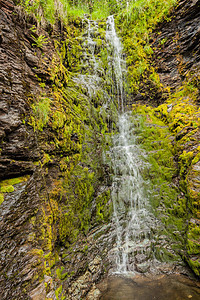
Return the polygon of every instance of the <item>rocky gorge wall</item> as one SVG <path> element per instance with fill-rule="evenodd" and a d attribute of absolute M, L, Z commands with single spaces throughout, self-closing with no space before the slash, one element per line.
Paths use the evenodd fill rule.
<path fill-rule="evenodd" d="M 27 15 L 22 8 L 15 6 L 12 1 L 1 1 L 1 40 L 1 113 L 0 117 L 1 135 L 0 189 L 1 209 L 1 272 L 0 289 L 2 299 L 61 299 L 67 294 L 77 296 L 84 295 L 92 288 L 93 282 L 97 280 L 104 270 L 101 257 L 98 257 L 98 247 L 93 240 L 93 232 L 109 217 L 111 210 L 109 183 L 109 176 L 102 162 L 102 150 L 109 142 L 109 138 L 105 139 L 103 134 L 109 131 L 109 125 L 103 110 L 99 111 L 107 90 L 102 91 L 104 85 L 108 85 L 105 79 L 98 83 L 97 93 L 91 94 L 91 89 L 87 90 L 87 85 L 79 83 L 78 79 L 73 80 L 73 76 L 82 70 L 82 74 L 88 72 L 80 63 L 80 56 L 87 60 L 80 42 L 87 45 L 88 35 L 84 32 L 89 23 L 78 18 L 69 22 L 68 27 L 58 20 L 56 24 L 45 27 L 39 27 L 34 16 Z M 73 294 L 74 285 L 71 292 L 67 292 L 69 283 L 86 272 L 83 287 Z M 109 118 L 111 123 L 114 109 Z"/>
<path fill-rule="evenodd" d="M 111 128 L 115 130 L 116 110 L 115 105 L 107 107 L 105 101 L 110 96 L 110 79 L 106 69 L 108 55 L 105 38 L 106 21 L 98 21 L 98 30 L 95 31 L 95 24 L 90 24 L 94 30 L 90 32 L 95 46 L 88 47 L 88 20 L 83 21 L 79 18 L 72 18 L 66 26 L 59 18 L 54 25 L 46 24 L 42 28 L 33 16 L 29 16 L 11 1 L 0 1 L 1 14 L 0 25 L 0 90 L 1 94 L 0 111 L 0 132 L 1 136 L 0 157 L 0 191 L 1 231 L 0 256 L 1 261 L 0 274 L 0 291 L 3 299 L 78 299 L 83 298 L 94 299 L 99 297 L 100 292 L 95 285 L 109 270 L 109 263 L 107 257 L 108 246 L 103 234 L 109 234 L 109 223 L 112 207 L 110 200 L 110 172 L 102 159 L 102 152 L 110 146 Z M 135 112 L 143 115 L 148 128 L 142 140 L 151 135 L 155 137 L 152 128 L 166 126 L 170 132 L 160 133 L 156 145 L 163 144 L 170 149 L 163 161 L 167 168 L 167 155 L 176 157 L 172 176 L 169 169 L 164 169 L 161 176 L 173 181 L 180 191 L 165 199 L 170 202 L 168 216 L 173 205 L 173 216 L 182 217 L 183 228 L 184 248 L 181 255 L 189 264 L 195 273 L 199 275 L 199 109 L 199 31 L 197 26 L 199 17 L 199 1 L 183 1 L 175 8 L 168 20 L 158 24 L 149 41 L 154 51 L 148 58 L 154 69 L 154 79 L 159 75 L 159 81 L 149 81 L 149 69 L 138 80 L 139 87 L 130 88 L 129 106 L 134 102 L 152 104 L 157 108 L 136 106 Z M 135 77 L 132 72 L 134 63 L 128 52 L 129 42 L 122 33 L 131 81 Z M 97 69 L 96 78 L 102 77 L 91 83 L 95 62 L 94 55 L 100 65 Z M 155 151 L 155 149 L 147 145 L 146 151 Z M 164 123 L 153 126 L 160 118 Z M 168 223 L 177 222 L 173 217 Z M 169 186 L 162 196 L 170 191 Z M 163 157 L 154 157 L 158 160 Z"/>

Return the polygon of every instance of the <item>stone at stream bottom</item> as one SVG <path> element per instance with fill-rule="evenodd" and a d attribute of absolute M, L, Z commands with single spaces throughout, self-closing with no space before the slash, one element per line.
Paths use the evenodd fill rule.
<path fill-rule="evenodd" d="M 102 271 L 102 262 L 101 258 L 97 256 L 98 257 L 95 257 L 93 261 L 89 263 L 88 268 L 88 270 L 74 282 L 71 286 L 68 291 L 69 296 L 68 296 L 67 300 L 76 300 L 83 299 L 92 300 L 99 299 L 100 293 L 99 289 L 96 288 L 95 284 L 92 283 L 98 279 Z"/>
<path fill-rule="evenodd" d="M 46 291 L 48 286 L 49 289 L 53 289 L 53 285 L 52 278 L 50 276 L 44 275 L 44 281 L 36 288 L 32 291 L 30 295 L 30 299 L 35 300 L 41 300 L 46 299 Z M 54 297 L 51 299 L 55 299 L 54 296 L 55 296 L 53 292 L 51 296 Z M 49 294 L 48 296 L 47 298 L 49 298 Z"/>
<path fill-rule="evenodd" d="M 101 294 L 100 290 L 96 288 L 96 286 L 97 285 L 93 284 L 92 290 L 89 292 L 86 298 L 86 300 L 94 300 L 99 299 L 99 297 Z"/>

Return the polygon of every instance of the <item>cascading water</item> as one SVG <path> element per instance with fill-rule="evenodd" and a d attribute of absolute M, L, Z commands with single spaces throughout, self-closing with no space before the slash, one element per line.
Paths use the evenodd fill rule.
<path fill-rule="evenodd" d="M 96 21 L 92 21 L 88 19 L 86 19 L 88 23 L 88 33 L 86 45 L 87 45 L 90 52 L 91 57 L 90 58 L 90 62 L 92 59 L 93 65 L 94 74 L 96 74 L 98 67 L 98 62 L 96 61 L 95 52 L 96 42 L 93 40 L 92 35 L 94 32 L 98 30 L 98 23 Z M 87 56 L 86 52 L 85 55 Z"/>
<path fill-rule="evenodd" d="M 84 34 L 84 41 L 82 45 L 83 49 L 84 49 L 83 54 L 81 58 L 81 65 L 85 67 L 85 73 L 79 74 L 75 77 L 73 79 L 75 82 L 86 88 L 88 96 L 89 96 L 91 100 L 92 98 L 96 93 L 99 89 L 102 81 L 101 77 L 98 74 L 98 70 L 100 74 L 100 61 L 96 59 L 95 53 L 95 49 L 97 45 L 96 40 L 95 42 L 94 36 L 98 36 L 98 23 L 95 21 L 94 21 L 87 18 L 83 19 L 83 24 L 86 24 L 86 31 Z"/>
<path fill-rule="evenodd" d="M 109 247 L 115 244 L 109 255 L 111 264 L 113 265 L 112 271 L 116 273 L 123 273 L 132 272 L 138 268 L 138 263 L 136 267 L 135 257 L 140 256 L 141 263 L 141 256 L 145 253 L 150 256 L 151 249 L 150 245 L 152 241 L 150 241 L 151 231 L 155 224 L 155 220 L 148 209 L 148 198 L 145 192 L 145 183 L 142 178 L 141 171 L 145 163 L 141 158 L 141 151 L 136 142 L 137 137 L 134 134 L 134 129 L 131 120 L 131 113 L 125 111 L 125 103 L 124 80 L 126 73 L 126 66 L 122 55 L 123 51 L 122 45 L 117 35 L 113 16 L 109 16 L 106 23 L 105 46 L 107 53 L 107 67 L 104 76 L 109 83 L 110 89 L 106 90 L 103 85 L 101 76 L 102 62 L 99 55 L 95 57 L 95 53 L 97 50 L 98 26 L 97 22 L 85 19 L 86 29 L 83 46 L 85 50 L 82 57 L 82 64 L 87 65 L 89 72 L 74 77 L 75 82 L 85 87 L 91 100 L 97 92 L 103 93 L 103 102 L 100 110 L 100 114 L 106 113 L 107 119 L 109 119 L 109 113 L 113 113 L 114 103 L 118 104 L 118 125 L 119 133 L 113 135 L 113 145 L 106 155 L 111 168 L 113 171 L 111 196 L 113 204 L 113 213 L 112 228 L 110 233 L 111 239 L 108 238 Z"/>
<path fill-rule="evenodd" d="M 151 229 L 155 221 L 153 215 L 149 212 L 148 205 L 149 207 L 148 198 L 144 191 L 145 183 L 142 178 L 141 174 L 141 170 L 145 163 L 141 158 L 141 150 L 136 144 L 136 138 L 132 124 L 130 120 L 130 113 L 124 112 L 124 68 L 124 62 L 122 58 L 122 45 L 116 33 L 114 20 L 113 16 L 109 16 L 107 22 L 107 26 L 106 39 L 112 47 L 111 68 L 112 66 L 117 89 L 118 106 L 122 112 L 119 112 L 118 123 L 119 133 L 113 136 L 113 145 L 109 154 L 110 163 L 113 170 L 113 180 L 111 197 L 112 197 L 114 211 L 113 222 L 116 232 L 116 246 L 113 250 L 115 261 L 114 273 L 122 273 L 133 272 L 135 268 L 134 256 L 146 252 L 150 251 L 150 243 Z"/>
<path fill-rule="evenodd" d="M 134 124 L 140 123 L 139 118 L 132 119 L 131 112 L 126 112 L 125 103 L 124 80 L 126 73 L 126 69 L 121 42 L 116 33 L 114 19 L 111 15 L 106 22 L 97 22 L 84 18 L 83 23 L 84 31 L 79 40 L 82 44 L 82 52 L 80 58 L 82 70 L 81 74 L 77 74 L 73 79 L 76 84 L 82 88 L 82 92 L 93 105 L 97 108 L 95 118 L 98 112 L 103 124 L 109 124 L 108 128 L 104 127 L 98 139 L 102 138 L 102 144 L 107 148 L 110 143 L 110 139 L 112 135 L 112 145 L 109 151 L 104 152 L 104 163 L 110 165 L 111 173 L 109 177 L 105 167 L 105 185 L 99 187 L 99 199 L 92 208 L 92 211 L 98 210 L 102 223 L 90 229 L 87 238 L 89 247 L 88 262 L 95 257 L 95 265 L 89 263 L 89 270 L 73 284 L 78 294 L 80 288 L 85 294 L 85 288 L 88 283 L 87 276 L 92 277 L 95 283 L 101 271 L 101 266 L 109 266 L 108 287 L 108 293 L 102 296 L 101 300 L 120 299 L 136 299 L 153 299 L 156 294 L 153 290 L 161 283 L 153 282 L 150 294 L 146 282 L 138 285 L 134 278 L 141 276 L 133 276 L 136 272 L 151 275 L 170 273 L 172 269 L 165 259 L 165 250 L 173 257 L 174 252 L 170 245 L 169 238 L 161 221 L 158 221 L 150 211 L 148 184 L 141 175 L 144 169 L 148 168 L 142 157 L 144 153 L 137 144 L 138 137 L 136 133 L 138 129 Z M 162 298 L 163 289 L 168 289 L 168 280 L 160 292 L 160 299 L 172 299 L 172 297 Z M 111 222 L 105 222 L 109 219 L 112 206 L 113 202 L 113 216 Z M 89 298 L 98 299 L 94 297 L 95 290 Z M 121 276 L 112 276 L 113 273 L 123 275 Z M 111 189 L 111 198 L 107 197 Z M 178 243 L 173 244 L 178 250 Z M 116 125 L 119 131 L 116 135 Z M 112 186 L 109 178 L 112 177 Z M 175 287 L 172 293 L 178 288 Z M 81 299 L 77 297 L 72 299 Z"/>
<path fill-rule="evenodd" d="M 115 26 L 114 18 L 113 16 L 109 16 L 107 20 L 107 24 L 106 37 L 108 43 L 111 47 L 112 49 L 111 53 L 112 55 L 108 58 L 109 62 L 109 68 L 113 78 L 113 80 L 116 86 L 116 94 L 115 92 L 113 93 L 117 95 L 118 108 L 120 111 L 120 107 L 122 112 L 124 111 L 124 102 L 125 98 L 124 87 L 124 77 L 126 65 L 122 55 L 122 45 L 116 33 Z"/>
<path fill-rule="evenodd" d="M 119 116 L 118 126 L 119 128 L 119 134 L 115 135 L 113 139 L 113 146 L 110 152 L 111 163 L 113 171 L 112 198 L 114 211 L 113 220 L 114 225 L 116 228 L 116 247 L 113 249 L 116 265 L 113 272 L 120 273 L 134 272 L 135 268 L 135 261 L 134 256 L 139 254 L 140 256 L 145 251 L 145 255 L 150 255 L 151 243 L 151 231 L 154 226 L 155 221 L 153 216 L 149 211 L 149 207 L 148 198 L 145 192 L 144 188 L 146 184 L 142 178 L 141 171 L 144 166 L 144 162 L 141 158 L 141 150 L 136 143 L 136 137 L 134 134 L 134 129 L 130 121 L 130 113 L 124 113 Z"/>

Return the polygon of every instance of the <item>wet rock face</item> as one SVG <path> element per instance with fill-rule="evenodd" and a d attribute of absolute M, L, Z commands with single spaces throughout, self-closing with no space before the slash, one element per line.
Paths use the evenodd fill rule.
<path fill-rule="evenodd" d="M 64 214 L 59 207 L 64 204 L 59 202 L 61 197 L 57 199 L 59 189 L 58 180 L 64 176 L 60 167 L 60 161 L 68 150 L 61 150 L 51 144 L 56 134 L 50 127 L 46 126 L 45 130 L 37 132 L 29 124 L 32 107 L 31 106 L 43 92 L 49 95 L 52 84 L 49 73 L 53 55 L 56 55 L 53 41 L 41 27 L 37 37 L 42 34 L 48 37 L 48 43 L 41 49 L 32 45 L 34 41 L 31 29 L 37 22 L 33 19 L 27 19 L 20 7 L 15 7 L 13 1 L 0 1 L 0 95 L 0 181 L 24 175 L 31 175 L 27 182 L 14 185 L 14 191 L 9 193 L 5 192 L 3 202 L 0 206 L 0 294 L 2 299 L 42 299 L 49 298 L 56 299 L 56 289 L 58 296 L 64 276 L 66 276 L 63 286 L 64 294 L 72 283 L 71 294 L 76 296 L 85 295 L 91 290 L 89 296 L 91 300 L 99 293 L 94 284 L 102 275 L 104 271 L 103 262 L 94 259 L 98 255 L 97 246 L 92 240 L 87 256 L 85 252 L 86 237 L 84 236 L 84 248 L 78 250 L 76 255 L 73 247 L 71 247 L 71 253 L 67 252 L 68 259 L 64 260 L 60 249 L 63 245 L 60 239 L 59 216 L 67 213 L 65 208 Z M 59 26 L 55 25 L 54 32 L 54 38 L 63 39 Z M 88 287 L 83 286 L 77 294 L 75 286 L 72 281 L 80 285 L 83 280 L 87 281 Z M 44 169 L 39 166 L 42 162 L 44 151 L 48 160 Z M 71 137 L 75 146 L 78 141 L 78 136 L 75 132 Z M 38 77 L 45 82 L 45 88 L 40 87 Z M 61 274 L 63 265 L 66 270 L 66 274 Z M 53 159 L 48 161 L 49 154 L 53 154 Z M 55 193 L 49 197 L 53 188 Z M 70 229 L 70 223 L 65 226 Z M 69 238 L 73 239 L 71 231 Z M 56 136 L 60 135 L 58 129 Z M 63 202 L 68 200 L 63 197 Z M 74 154 L 72 149 L 70 155 Z"/>
<path fill-rule="evenodd" d="M 29 222 L 32 216 L 36 214 L 40 203 L 41 175 L 36 170 L 34 163 L 40 156 L 33 129 L 25 125 L 25 116 L 29 115 L 31 98 L 31 94 L 37 94 L 40 89 L 37 84 L 36 75 L 39 70 L 34 69 L 38 64 L 38 58 L 35 54 L 31 44 L 31 34 L 22 12 L 20 15 L 12 1 L 0 1 L 0 149 L 0 180 L 20 176 L 24 174 L 33 174 L 30 179 L 26 182 L 15 185 L 14 191 L 4 195 L 4 201 L 0 207 L 0 289 L 1 299 L 29 299 L 25 287 L 34 277 L 36 273 L 33 265 L 38 265 L 38 257 L 31 253 L 34 243 L 30 241 L 34 239 L 33 227 Z"/>
<path fill-rule="evenodd" d="M 35 187 L 35 176 L 27 183 L 22 183 L 15 187 L 16 191 L 6 196 L 0 207 L 0 226 L 1 230 L 0 237 L 1 240 L 0 245 L 0 290 L 2 299 L 27 299 L 25 291 L 21 291 L 23 286 L 32 279 L 35 274 L 35 270 L 31 266 L 38 263 L 38 258 L 31 255 L 32 245 L 27 240 L 28 235 L 33 231 L 28 221 L 35 214 L 38 207 L 39 197 L 36 189 L 40 186 Z"/>
<path fill-rule="evenodd" d="M 23 115 L 27 112 L 28 108 L 26 97 L 30 85 L 31 79 L 34 75 L 23 59 L 23 48 L 19 38 L 19 25 L 14 21 L 14 6 L 12 1 L 0 1 L 0 99 L 0 133 L 1 145 L 0 168 L 0 178 L 7 178 L 33 172 L 33 166 L 31 152 L 26 150 L 34 147 L 35 142 L 33 134 L 27 131 L 23 123 Z M 0 289 L 2 299 L 20 298 L 21 290 L 24 276 L 24 282 L 33 276 L 30 267 L 26 267 L 30 264 L 31 257 L 27 254 L 31 247 L 25 241 L 26 234 L 30 229 L 25 224 L 34 212 L 38 198 L 35 194 L 35 187 L 33 181 L 28 184 L 23 184 L 17 187 L 17 191 L 5 197 L 4 201 L 0 207 L 0 225 L 1 229 L 0 258 Z M 16 286 L 14 294 L 12 294 L 11 283 L 12 281 Z M 26 194 L 30 187 L 30 193 L 28 198 Z M 23 32 L 22 27 L 20 31 Z"/>
<path fill-rule="evenodd" d="M 154 62 L 157 68 L 157 71 L 164 86 L 168 86 L 173 89 L 181 85 L 181 84 L 187 77 L 188 72 L 191 72 L 194 78 L 200 70 L 200 49 L 199 51 L 200 35 L 199 19 L 200 17 L 200 0 L 192 0 L 190 1 L 181 1 L 177 8 L 172 13 L 170 17 L 170 21 L 166 21 L 162 23 L 156 28 L 156 32 L 153 37 L 153 41 L 152 45 L 155 49 Z"/>
<path fill-rule="evenodd" d="M 100 257 L 96 257 L 93 261 L 91 261 L 86 272 L 75 281 L 72 284 L 68 291 L 69 296 L 68 299 L 81 299 L 83 296 L 85 299 L 86 295 L 87 295 L 87 299 L 98 299 L 100 292 L 96 287 L 94 282 L 101 276 L 99 276 L 102 272 L 102 262 Z M 88 295 L 86 294 L 89 292 L 87 291 L 90 291 Z"/>
<path fill-rule="evenodd" d="M 0 179 L 33 172 L 33 161 L 37 155 L 35 150 L 36 144 L 33 132 L 27 130 L 23 122 L 25 115 L 29 111 L 28 96 L 34 87 L 34 72 L 24 58 L 25 54 L 25 48 L 31 47 L 30 42 L 26 39 L 25 34 L 27 30 L 26 26 L 21 21 L 17 20 L 17 16 L 14 12 L 14 6 L 12 1 L 1 1 L 0 4 L 1 8 L 0 29 L 0 92 L 1 96 L 0 109 L 0 132 L 1 146 L 0 169 Z M 31 49 L 29 51 L 34 56 Z"/>

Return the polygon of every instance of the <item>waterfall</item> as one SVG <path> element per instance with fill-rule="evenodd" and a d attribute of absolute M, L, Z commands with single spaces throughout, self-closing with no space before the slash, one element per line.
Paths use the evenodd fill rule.
<path fill-rule="evenodd" d="M 116 233 L 116 247 L 113 249 L 115 258 L 115 266 L 114 271 L 117 273 L 121 273 L 134 272 L 135 268 L 135 256 L 151 251 L 151 232 L 155 222 L 154 217 L 150 212 L 148 197 L 145 192 L 145 188 L 146 184 L 141 175 L 141 171 L 144 167 L 144 163 L 141 157 L 141 150 L 137 144 L 133 126 L 130 120 L 130 113 L 124 113 L 119 115 L 118 127 L 120 132 L 113 137 L 113 145 L 110 152 L 111 165 L 113 170 L 112 197 L 114 211 L 113 218 L 113 222 Z"/>
<path fill-rule="evenodd" d="M 114 92 L 117 96 L 118 108 L 120 111 L 120 107 L 122 112 L 124 111 L 125 94 L 124 89 L 124 76 L 126 67 L 125 64 L 122 53 L 122 45 L 118 36 L 115 29 L 115 25 L 114 18 L 113 16 L 109 16 L 107 20 L 107 24 L 106 37 L 108 43 L 111 48 L 111 56 L 109 57 L 110 62 L 109 63 L 110 71 L 113 72 L 113 80 L 116 86 L 116 94 L 114 90 Z"/>
<path fill-rule="evenodd" d="M 94 97 L 101 87 L 102 80 L 98 73 L 98 72 L 101 73 L 101 61 L 97 60 L 95 54 L 95 49 L 97 45 L 95 39 L 98 35 L 98 23 L 95 21 L 91 20 L 85 17 L 82 21 L 85 26 L 86 24 L 86 31 L 84 34 L 82 47 L 83 49 L 83 54 L 81 58 L 81 65 L 85 67 L 85 71 L 84 73 L 83 69 L 81 74 L 78 73 L 73 79 L 74 81 L 83 87 L 86 88 L 88 96 L 91 100 Z"/>
<path fill-rule="evenodd" d="M 116 32 L 114 18 L 113 16 L 108 16 L 106 24 L 105 40 L 103 40 L 104 47 L 102 50 L 106 52 L 106 69 L 101 59 L 101 49 L 97 45 L 97 41 L 99 37 L 99 26 L 97 22 L 88 19 L 84 19 L 86 30 L 83 36 L 83 54 L 81 64 L 88 67 L 85 72 L 74 77 L 74 81 L 85 88 L 90 99 L 94 99 L 97 93 L 102 94 L 101 103 L 100 114 L 106 114 L 108 120 L 115 107 L 114 103 L 118 104 L 118 118 L 117 125 L 119 132 L 113 135 L 111 148 L 105 155 L 105 160 L 110 166 L 113 173 L 112 180 L 111 197 L 113 205 L 113 212 L 111 240 L 108 242 L 112 248 L 109 253 L 110 261 L 113 267 L 112 271 L 116 273 L 122 273 L 133 272 L 140 267 L 139 265 L 145 252 L 145 257 L 152 255 L 151 247 L 152 239 L 151 241 L 152 230 L 155 224 L 155 219 L 150 212 L 148 196 L 145 190 L 146 184 L 141 175 L 141 171 L 144 166 L 144 162 L 141 158 L 141 150 L 136 142 L 137 138 L 134 132 L 133 122 L 131 120 L 131 112 L 125 112 L 126 97 L 125 96 L 124 81 L 126 74 L 126 65 L 123 56 L 123 48 L 120 40 Z"/>
<path fill-rule="evenodd" d="M 113 171 L 113 179 L 111 196 L 114 210 L 113 217 L 113 227 L 116 234 L 116 246 L 113 250 L 113 255 L 115 263 L 114 270 L 115 273 L 121 273 L 134 272 L 136 264 L 135 257 L 151 251 L 151 240 L 150 240 L 152 228 L 155 223 L 154 216 L 150 213 L 148 196 L 145 192 L 145 183 L 141 175 L 141 171 L 144 166 L 144 162 L 141 158 L 141 150 L 136 143 L 136 138 L 131 120 L 131 112 L 124 112 L 125 99 L 124 86 L 124 72 L 125 66 L 122 54 L 122 46 L 115 29 L 115 25 L 113 16 L 109 16 L 107 22 L 106 38 L 112 48 L 112 54 L 110 68 L 112 68 L 117 91 L 116 95 L 118 103 L 119 111 L 118 125 L 119 133 L 114 135 L 113 140 L 113 145 L 109 153 L 110 164 Z"/>
<path fill-rule="evenodd" d="M 98 31 L 98 23 L 95 21 L 91 21 L 90 19 L 86 19 L 88 23 L 88 30 L 87 28 L 88 33 L 86 45 L 88 46 L 89 54 L 91 54 L 90 60 L 92 61 L 94 70 L 94 73 L 96 76 L 98 67 L 99 66 L 95 56 L 95 52 L 96 42 L 93 40 L 92 35 L 96 31 Z M 87 55 L 85 52 L 85 56 L 87 57 Z"/>

